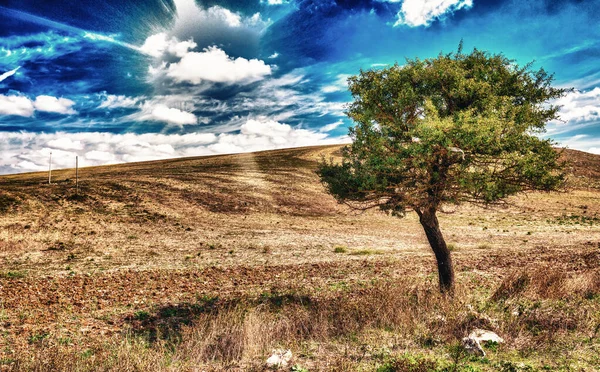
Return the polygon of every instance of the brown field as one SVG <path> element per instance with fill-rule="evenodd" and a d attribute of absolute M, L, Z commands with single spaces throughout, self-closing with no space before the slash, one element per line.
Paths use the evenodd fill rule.
<path fill-rule="evenodd" d="M 274 348 L 292 349 L 294 358 L 287 371 L 532 371 L 537 370 L 598 371 L 600 367 L 600 156 L 567 150 L 563 155 L 570 163 L 569 188 L 562 193 L 533 193 L 510 199 L 510 207 L 491 210 L 464 205 L 440 216 L 441 227 L 452 248 L 458 284 L 455 300 L 439 296 L 434 259 L 415 214 L 400 220 L 375 211 L 356 214 L 327 195 L 313 170 L 321 156 L 336 156 L 340 147 L 330 146 L 86 168 L 80 170 L 80 193 L 75 195 L 74 170 L 53 171 L 53 185 L 47 185 L 47 173 L 0 176 L 0 370 L 153 371 L 265 370 L 265 362 Z M 507 343 L 488 346 L 485 359 L 468 355 L 458 346 L 461 338 L 477 327 L 496 331 Z"/>

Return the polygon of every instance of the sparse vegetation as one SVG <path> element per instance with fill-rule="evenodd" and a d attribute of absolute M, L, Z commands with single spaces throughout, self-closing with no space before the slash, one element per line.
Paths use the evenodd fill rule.
<path fill-rule="evenodd" d="M 575 188 L 566 194 L 530 194 L 527 199 L 511 198 L 511 206 L 494 212 L 465 206 L 439 218 L 459 248 L 452 253 L 459 258 L 455 301 L 440 296 L 426 237 L 416 233 L 417 218 L 391 219 L 371 211 L 358 215 L 337 204 L 323 190 L 314 171 L 321 154 L 336 155 L 339 146 L 193 159 L 81 169 L 83 199 L 73 200 L 62 197 L 70 192 L 69 183 L 44 184 L 44 174 L 0 177 L 0 188 L 24 201 L 0 218 L 0 369 L 15 371 L 166 371 L 221 370 L 262 371 L 273 348 L 291 349 L 295 357 L 287 370 L 329 371 L 426 370 L 450 371 L 575 370 L 593 371 L 600 362 L 600 225 L 560 224 L 556 216 L 600 213 L 597 189 Z M 486 346 L 487 358 L 469 356 L 458 346 L 462 337 L 475 327 L 491 329 L 506 339 L 506 344 Z M 52 172 L 56 178 L 71 177 L 68 170 Z M 148 219 L 154 212 L 165 218 Z M 493 234 L 508 228 L 509 234 Z M 580 156 L 575 151 L 562 156 Z M 346 250 L 333 254 L 338 246 Z"/>
<path fill-rule="evenodd" d="M 344 253 L 348 252 L 348 248 L 344 246 L 335 246 L 333 252 L 336 253 Z"/>

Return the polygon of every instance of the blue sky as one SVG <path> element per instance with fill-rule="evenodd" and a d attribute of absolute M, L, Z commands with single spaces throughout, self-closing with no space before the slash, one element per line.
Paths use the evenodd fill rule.
<path fill-rule="evenodd" d="M 82 165 L 91 165 L 344 142 L 351 122 L 344 114 L 344 105 L 351 100 L 345 79 L 363 69 L 379 68 L 414 57 L 425 58 L 454 51 L 462 38 L 466 51 L 476 48 L 502 54 L 522 65 L 534 60 L 534 66 L 555 73 L 555 85 L 576 89 L 560 100 L 562 121 L 549 123 L 546 135 L 571 148 L 600 154 L 600 1 L 406 0 L 206 0 L 61 0 L 0 0 L 0 174 L 46 169 L 51 151 L 55 167 L 72 167 L 77 154 Z"/>

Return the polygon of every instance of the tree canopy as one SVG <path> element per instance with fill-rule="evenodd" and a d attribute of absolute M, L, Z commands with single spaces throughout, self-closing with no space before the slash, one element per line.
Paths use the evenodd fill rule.
<path fill-rule="evenodd" d="M 353 142 L 344 148 L 342 163 L 322 162 L 317 171 L 328 191 L 340 201 L 359 209 L 378 207 L 399 217 L 412 210 L 418 214 L 427 234 L 426 223 L 439 230 L 435 214 L 443 205 L 467 202 L 488 205 L 502 203 L 508 195 L 531 190 L 555 190 L 563 183 L 564 175 L 552 141 L 537 136 L 545 131 L 546 122 L 557 118 L 558 107 L 548 102 L 563 95 L 568 90 L 551 87 L 553 76 L 542 69 L 532 71 L 531 64 L 521 67 L 501 54 L 493 55 L 476 49 L 466 55 L 460 46 L 457 52 L 423 60 L 414 59 L 379 70 L 368 70 L 348 79 L 350 91 L 354 99 L 346 113 L 356 124 L 349 130 Z M 431 244 L 437 256 L 435 244 L 446 245 L 440 233 L 441 242 Z"/>

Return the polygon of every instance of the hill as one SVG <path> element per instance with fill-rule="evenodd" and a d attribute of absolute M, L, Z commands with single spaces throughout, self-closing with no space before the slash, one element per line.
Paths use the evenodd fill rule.
<path fill-rule="evenodd" d="M 442 229 L 453 249 L 461 300 L 453 302 L 437 295 L 434 260 L 416 217 L 392 218 L 375 211 L 356 213 L 335 202 L 324 190 L 313 170 L 319 158 L 339 155 L 339 145 L 84 168 L 80 170 L 80 193 L 75 193 L 73 169 L 53 171 L 53 184 L 47 185 L 47 173 L 0 176 L 0 323 L 2 331 L 0 364 L 11 369 L 135 370 L 200 369 L 260 370 L 273 347 L 292 348 L 296 363 L 312 370 L 352 370 L 429 363 L 441 368 L 452 363 L 452 346 L 473 327 L 493 328 L 508 341 L 484 360 L 460 356 L 460 365 L 491 371 L 524 363 L 532 368 L 591 368 L 599 362 L 600 264 L 600 156 L 569 150 L 562 155 L 570 164 L 569 190 L 563 193 L 535 193 L 512 198 L 510 206 L 496 211 L 464 206 L 440 216 Z"/>

